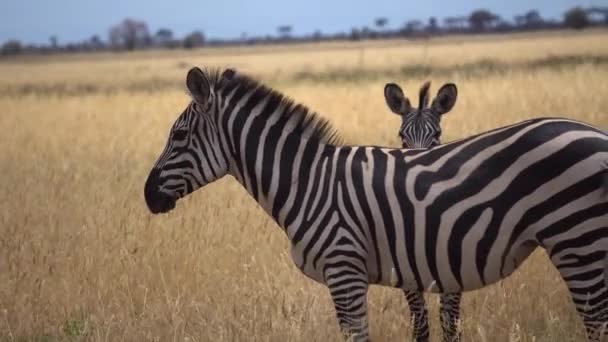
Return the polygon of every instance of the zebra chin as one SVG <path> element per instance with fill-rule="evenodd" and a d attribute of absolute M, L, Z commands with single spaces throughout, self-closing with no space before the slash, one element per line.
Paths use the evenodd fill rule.
<path fill-rule="evenodd" d="M 176 204 L 176 199 L 162 192 L 157 192 L 151 196 L 146 196 L 146 203 L 151 213 L 154 214 L 166 213 L 170 211 L 175 208 Z"/>

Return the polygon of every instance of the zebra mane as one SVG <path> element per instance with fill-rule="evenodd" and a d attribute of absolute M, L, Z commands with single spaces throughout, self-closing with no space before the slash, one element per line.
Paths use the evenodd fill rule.
<path fill-rule="evenodd" d="M 337 131 L 328 120 L 324 118 L 304 105 L 297 103 L 286 95 L 265 85 L 249 76 L 237 72 L 231 80 L 223 79 L 218 72 L 211 71 L 208 75 L 215 76 L 215 84 L 220 86 L 227 94 L 238 87 L 244 93 L 253 92 L 250 99 L 255 102 L 266 100 L 270 103 L 278 104 L 276 108 L 282 108 L 276 111 L 274 115 L 281 115 L 278 122 L 292 120 L 296 123 L 292 131 L 299 133 L 308 138 L 325 144 L 338 145 L 342 144 L 342 140 Z"/>
<path fill-rule="evenodd" d="M 419 110 L 421 110 L 427 107 L 430 99 L 429 98 L 429 92 L 431 83 L 432 82 L 428 81 L 424 83 L 420 89 L 419 94 Z"/>

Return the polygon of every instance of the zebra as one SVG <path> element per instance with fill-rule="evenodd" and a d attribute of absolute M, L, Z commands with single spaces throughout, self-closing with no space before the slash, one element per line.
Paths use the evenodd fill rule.
<path fill-rule="evenodd" d="M 403 91 L 400 86 L 394 83 L 386 83 L 384 90 L 384 94 L 386 102 L 391 111 L 401 117 L 402 123 L 399 132 L 403 148 L 429 148 L 440 144 L 441 133 L 442 133 L 440 122 L 442 116 L 452 110 L 456 102 L 458 92 L 455 83 L 446 83 L 439 90 L 430 107 L 429 106 L 429 94 L 431 82 L 426 81 L 420 89 L 419 94 L 419 108 L 412 107 L 410 100 L 405 96 Z"/>
<path fill-rule="evenodd" d="M 223 72 L 192 67 L 186 77 L 186 85 L 193 98 L 171 127 L 167 143 L 145 180 L 144 195 L 148 209 L 154 214 L 170 212 L 181 198 L 226 175 L 232 175 L 284 231 L 291 244 L 291 259 L 304 275 L 327 286 L 335 308 L 338 323 L 345 337 L 357 341 L 369 341 L 367 294 L 369 285 L 374 284 L 415 291 L 454 293 L 479 289 L 510 276 L 538 246 L 544 247 L 566 283 L 591 341 L 599 341 L 608 320 L 608 146 L 608 133 L 585 123 L 561 118 L 540 118 L 524 121 L 428 149 L 397 149 L 378 146 L 357 146 L 343 144 L 330 123 L 311 110 L 248 76 L 229 68 Z"/>
<path fill-rule="evenodd" d="M 386 83 L 384 90 L 384 95 L 387 105 L 391 111 L 401 117 L 402 123 L 399 132 L 403 148 L 415 149 L 420 148 L 428 148 L 439 145 L 442 132 L 440 122 L 442 116 L 452 110 L 456 102 L 458 92 L 455 83 L 446 83 L 440 88 L 429 108 L 431 83 L 427 80 L 419 90 L 419 108 L 413 107 L 400 86 L 394 83 Z M 442 293 L 440 297 L 440 321 L 443 333 L 443 341 L 450 342 L 460 341 L 461 337 L 458 326 L 460 311 L 461 293 Z M 428 341 L 430 336 L 428 320 L 428 313 L 424 297 L 421 292 L 404 289 L 404 294 L 411 313 L 413 326 L 412 333 L 413 340 L 420 342 Z"/>

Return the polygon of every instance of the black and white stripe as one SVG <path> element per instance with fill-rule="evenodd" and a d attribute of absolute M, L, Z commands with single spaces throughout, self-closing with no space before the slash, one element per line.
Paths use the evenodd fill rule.
<path fill-rule="evenodd" d="M 291 255 L 296 265 L 308 276 L 327 285 L 334 301 L 338 319 L 343 331 L 358 341 L 369 340 L 366 297 L 369 283 L 392 286 L 413 291 L 455 293 L 478 289 L 508 277 L 538 245 L 544 247 L 567 283 L 591 340 L 598 341 L 608 317 L 608 288 L 605 277 L 608 246 L 608 198 L 605 194 L 605 163 L 608 159 L 608 133 L 583 123 L 562 119 L 539 119 L 527 121 L 426 150 L 405 150 L 365 146 L 340 145 L 326 121 L 250 78 L 227 71 L 220 75 L 195 68 L 188 73 L 187 84 L 194 100 L 178 120 L 189 124 L 183 145 L 170 141 L 146 181 L 144 193 L 149 209 L 154 213 L 170 211 L 178 199 L 214 180 L 228 174 L 233 175 L 285 231 L 292 244 Z M 177 139 L 173 129 L 169 140 Z"/>

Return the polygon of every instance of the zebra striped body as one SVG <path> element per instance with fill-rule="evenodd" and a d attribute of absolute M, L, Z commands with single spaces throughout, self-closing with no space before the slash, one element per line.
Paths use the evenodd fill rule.
<path fill-rule="evenodd" d="M 579 153 L 577 148 L 585 145 L 585 139 L 602 141 L 608 149 L 608 137 L 579 123 L 559 119 L 555 120 L 546 119 L 526 122 L 467 140 L 438 147 L 428 151 L 411 151 L 373 147 L 323 146 L 315 151 L 312 163 L 302 164 L 301 160 L 293 160 L 295 169 L 300 168 L 297 188 L 287 191 L 294 200 L 297 195 L 303 197 L 298 201 L 285 201 L 288 205 L 277 218 L 280 225 L 284 226 L 293 245 L 292 256 L 301 271 L 322 283 L 325 269 L 322 261 L 328 249 L 322 245 L 342 238 L 349 241 L 347 246 L 357 250 L 368 273 L 370 283 L 391 286 L 391 270 L 398 270 L 396 287 L 437 292 L 454 292 L 475 290 L 509 276 L 537 246 L 543 244 L 553 255 L 560 239 L 553 238 L 549 228 L 569 215 L 597 203 L 597 225 L 608 224 L 608 217 L 599 214 L 608 213 L 608 204 L 602 196 L 601 180 L 603 163 L 608 159 L 608 150 L 590 155 Z M 576 191 L 576 185 L 587 178 L 587 192 L 580 201 L 556 207 L 542 206 L 548 198 L 566 191 Z M 595 225 L 590 225 L 588 231 L 601 236 L 608 233 L 608 228 L 594 230 Z M 329 235 L 314 239 L 304 237 L 305 232 Z M 572 239 L 584 231 L 579 229 L 570 232 Z M 327 194 L 323 202 L 319 201 L 321 194 Z M 542 182 L 543 188 L 538 190 L 537 182 Z M 463 163 L 458 159 L 465 157 L 469 159 Z M 322 183 L 314 188 L 314 180 Z M 549 138 L 548 143 L 538 137 Z M 562 238 L 570 237 L 567 231 Z"/>
<path fill-rule="evenodd" d="M 608 247 L 608 199 L 604 193 L 605 163 L 608 159 L 608 134 L 585 124 L 561 119 L 541 119 L 528 121 L 427 150 L 405 150 L 376 147 L 339 145 L 325 121 L 314 116 L 304 107 L 288 101 L 281 95 L 244 76 L 226 72 L 221 76 L 206 73 L 195 68 L 188 73 L 187 83 L 194 100 L 174 125 L 168 143 L 147 180 L 144 192 L 148 206 L 153 213 L 165 212 L 173 208 L 177 199 L 226 174 L 232 174 L 285 231 L 292 245 L 292 258 L 304 274 L 327 285 L 333 298 L 341 328 L 357 340 L 368 340 L 366 295 L 368 284 L 379 284 L 417 291 L 459 292 L 477 289 L 509 276 L 538 245 L 544 246 L 571 288 L 573 298 L 585 321 L 591 340 L 598 336 L 600 325 L 608 320 L 608 290 L 604 277 Z"/>

